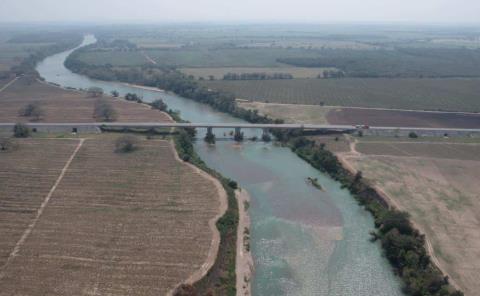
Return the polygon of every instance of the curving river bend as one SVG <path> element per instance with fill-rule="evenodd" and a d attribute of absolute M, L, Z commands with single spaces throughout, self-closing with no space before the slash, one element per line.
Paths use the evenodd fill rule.
<path fill-rule="evenodd" d="M 251 248 L 255 264 L 255 272 L 252 282 L 252 295 L 351 296 L 402 296 L 399 280 L 395 277 L 378 244 L 369 243 L 369 231 L 374 228 L 372 216 L 358 205 L 348 191 L 341 189 L 339 184 L 313 168 L 286 148 L 278 147 L 271 144 L 246 142 L 239 146 L 230 141 L 218 141 L 213 148 L 200 140 L 195 143 L 195 149 L 208 166 L 235 180 L 251 194 L 249 213 L 252 221 L 251 230 Z M 64 67 L 64 61 L 73 50 L 48 57 L 38 65 L 37 70 L 46 81 L 59 84 L 64 87 L 87 88 L 93 86 L 101 87 L 108 93 L 115 89 L 121 94 L 136 93 L 148 102 L 161 97 L 172 109 L 181 111 L 181 117 L 192 122 L 244 122 L 226 114 L 218 112 L 208 106 L 175 95 L 137 88 L 118 82 L 103 82 L 75 74 Z M 306 177 L 316 177 L 326 190 L 320 191 L 305 183 Z M 82 46 L 95 42 L 94 36 L 86 36 Z M 221 138 L 225 131 L 216 129 L 217 138 Z M 260 131 L 245 132 L 247 137 L 253 132 L 258 135 Z"/>

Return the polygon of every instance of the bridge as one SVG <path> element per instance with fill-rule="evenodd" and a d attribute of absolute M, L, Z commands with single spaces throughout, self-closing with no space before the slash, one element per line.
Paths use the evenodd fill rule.
<path fill-rule="evenodd" d="M 150 122 L 103 122 L 81 123 L 48 123 L 30 122 L 25 124 L 32 129 L 36 131 L 53 132 L 91 132 L 98 131 L 102 128 L 140 128 L 144 129 L 155 128 L 203 128 L 207 129 L 207 134 L 212 133 L 213 129 L 229 129 L 234 130 L 236 135 L 240 134 L 242 129 L 262 129 L 265 134 L 271 129 L 280 129 L 331 132 L 346 133 L 350 133 L 362 131 L 363 134 L 380 135 L 397 135 L 404 136 L 411 132 L 414 132 L 420 135 L 441 136 L 447 135 L 451 136 L 458 135 L 480 136 L 480 128 L 473 129 L 451 128 L 411 127 L 365 126 L 317 124 L 272 124 L 228 123 L 202 123 Z M 0 130 L 11 130 L 16 123 L 0 123 Z"/>

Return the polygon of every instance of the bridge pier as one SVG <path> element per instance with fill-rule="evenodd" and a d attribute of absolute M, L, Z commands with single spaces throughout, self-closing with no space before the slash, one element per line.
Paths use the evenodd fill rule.
<path fill-rule="evenodd" d="M 262 141 L 266 142 L 270 142 L 271 141 L 271 137 L 269 131 L 269 129 L 267 128 L 263 128 L 262 131 Z"/>
<path fill-rule="evenodd" d="M 215 136 L 213 132 L 213 128 L 211 127 L 207 127 L 207 133 L 204 140 L 208 143 L 213 144 L 215 143 Z"/>
<path fill-rule="evenodd" d="M 213 128 L 211 127 L 207 127 L 207 137 L 209 137 L 213 136 Z"/>
<path fill-rule="evenodd" d="M 234 138 L 235 141 L 243 141 L 243 133 L 241 132 L 241 128 L 239 127 L 235 127 Z"/>

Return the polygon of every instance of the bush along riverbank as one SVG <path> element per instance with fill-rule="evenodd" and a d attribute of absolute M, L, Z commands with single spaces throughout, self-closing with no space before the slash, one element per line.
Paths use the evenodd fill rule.
<path fill-rule="evenodd" d="M 193 146 L 194 134 L 191 130 L 180 129 L 174 139 L 176 148 L 179 155 L 184 161 L 188 161 L 219 180 L 227 193 L 228 199 L 228 208 L 223 217 L 218 220 L 217 225 L 221 237 L 219 249 L 216 261 L 205 277 L 198 282 L 191 286 L 184 285 L 178 288 L 174 295 L 176 296 L 199 295 L 219 295 L 236 296 L 236 278 L 235 269 L 237 232 L 239 217 L 238 206 L 235 194 L 235 189 L 237 189 L 237 182 L 224 177 L 216 171 L 208 167 L 200 158 L 196 153 Z"/>
<path fill-rule="evenodd" d="M 403 281 L 405 294 L 415 296 L 460 296 L 464 294 L 454 289 L 443 274 L 431 261 L 425 247 L 425 237 L 412 227 L 408 214 L 389 207 L 383 197 L 363 179 L 361 173 L 354 175 L 344 168 L 333 153 L 317 145 L 312 141 L 302 136 L 301 132 L 276 130 L 272 132 L 280 142 L 288 146 L 300 157 L 317 169 L 328 174 L 351 192 L 358 202 L 364 206 L 374 217 L 376 230 L 372 234 L 372 240 L 379 240 L 386 256 L 396 273 Z M 259 114 L 255 111 L 243 109 L 237 106 L 233 95 L 204 88 L 176 70 L 149 66 L 119 69 L 107 66 L 90 66 L 77 59 L 77 53 L 73 53 L 64 64 L 72 71 L 94 78 L 104 80 L 115 80 L 155 87 L 174 92 L 179 95 L 211 106 L 216 109 L 253 123 L 282 123 L 282 120 L 275 120 Z M 236 226 L 238 222 L 238 208 L 230 181 L 222 177 L 217 173 L 207 168 L 194 152 L 192 142 L 193 134 L 184 131 L 176 137 L 177 149 L 183 160 L 190 161 L 220 179 L 228 192 L 229 200 L 229 211 L 218 224 L 222 237 L 219 258 L 209 274 L 195 286 L 200 292 L 218 282 L 221 288 L 216 287 L 211 291 L 219 295 L 234 295 L 235 283 L 234 271 Z"/>
<path fill-rule="evenodd" d="M 407 295 L 418 296 L 460 296 L 464 294 L 454 289 L 449 283 L 448 279 L 431 261 L 425 246 L 425 237 L 413 227 L 408 214 L 389 207 L 383 197 L 362 178 L 361 171 L 354 175 L 344 167 L 333 153 L 317 145 L 313 141 L 301 136 L 290 136 L 283 133 L 282 137 L 285 143 L 300 157 L 317 169 L 327 174 L 340 183 L 344 188 L 348 189 L 358 202 L 366 208 L 374 217 L 376 230 L 371 233 L 373 241 L 379 240 L 384 251 L 386 257 L 393 267 L 395 272 L 403 281 L 404 285 L 403 290 Z"/>

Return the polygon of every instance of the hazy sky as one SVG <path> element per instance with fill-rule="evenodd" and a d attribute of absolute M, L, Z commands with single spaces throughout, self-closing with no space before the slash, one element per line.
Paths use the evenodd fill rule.
<path fill-rule="evenodd" d="M 0 0 L 0 22 L 49 21 L 97 21 L 101 22 L 124 21 L 168 22 L 175 21 L 242 21 L 319 22 L 447 22 L 457 22 L 480 23 L 480 0 Z"/>

